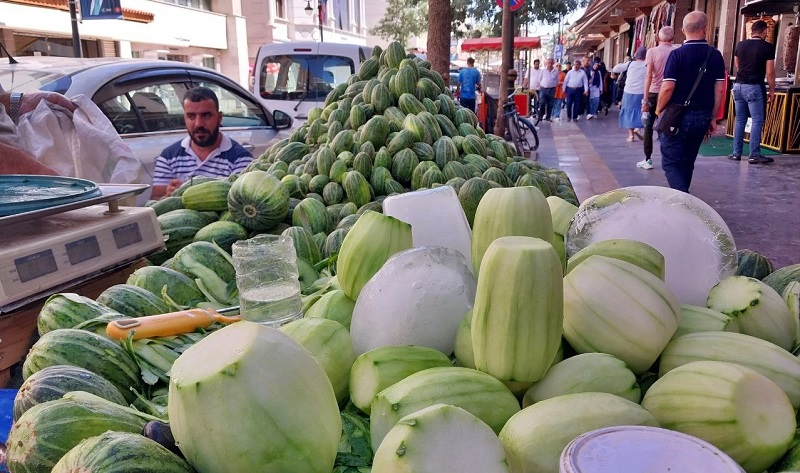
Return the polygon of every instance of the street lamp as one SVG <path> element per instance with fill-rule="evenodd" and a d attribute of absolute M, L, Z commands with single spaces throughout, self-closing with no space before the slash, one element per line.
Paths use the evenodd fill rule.
<path fill-rule="evenodd" d="M 318 0 L 318 5 L 317 9 L 320 37 L 320 42 L 323 42 L 323 11 L 322 0 Z M 306 0 L 307 4 L 304 10 L 307 15 L 310 16 L 313 14 L 313 8 L 310 4 L 310 0 Z"/>

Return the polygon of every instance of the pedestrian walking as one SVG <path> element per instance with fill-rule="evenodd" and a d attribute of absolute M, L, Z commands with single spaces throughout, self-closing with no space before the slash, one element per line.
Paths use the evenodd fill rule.
<path fill-rule="evenodd" d="M 664 70 L 668 56 L 676 48 L 673 44 L 674 30 L 670 25 L 660 28 L 658 35 L 659 45 L 648 50 L 645 57 L 646 72 L 644 86 L 646 93 L 641 107 L 642 119 L 644 126 L 644 149 L 645 159 L 636 163 L 638 167 L 648 170 L 653 169 L 652 157 L 653 145 L 653 126 L 655 119 L 655 107 L 658 101 L 658 94 L 662 85 Z"/>
<path fill-rule="evenodd" d="M 535 59 L 533 62 L 533 66 L 529 72 L 528 76 L 523 81 L 523 87 L 528 88 L 531 95 L 531 102 L 532 110 L 538 110 L 540 100 L 539 95 L 541 87 L 541 81 L 544 74 L 544 69 L 541 69 L 539 59 Z"/>
<path fill-rule="evenodd" d="M 563 89 L 566 94 L 567 114 L 568 121 L 577 121 L 579 114 L 580 107 L 584 97 L 588 94 L 588 80 L 586 75 L 582 69 L 580 60 L 574 60 L 573 69 L 566 74 Z"/>
<path fill-rule="evenodd" d="M 706 42 L 708 23 L 708 16 L 701 11 L 692 11 L 684 17 L 682 29 L 686 39 L 682 46 L 671 52 L 667 60 L 655 114 L 661 116 L 668 105 L 684 106 L 675 131 L 660 134 L 660 145 L 663 169 L 670 187 L 685 192 L 689 192 L 694 166 L 700 146 L 704 138 L 714 133 L 717 128 L 716 117 L 720 109 L 726 71 L 721 53 Z"/>
<path fill-rule="evenodd" d="M 761 164 L 773 162 L 772 158 L 762 156 L 760 146 L 765 119 L 766 103 L 774 99 L 775 87 L 775 71 L 774 62 L 776 50 L 774 45 L 766 41 L 767 23 L 761 19 L 752 24 L 751 38 L 738 43 L 735 49 L 734 64 L 737 70 L 733 91 L 735 112 L 733 152 L 729 159 L 740 161 L 742 154 L 745 128 L 748 117 L 752 118 L 750 133 L 750 145 L 749 164 Z"/>
<path fill-rule="evenodd" d="M 589 107 L 586 119 L 589 120 L 597 116 L 600 103 L 600 99 L 603 89 L 604 84 L 602 72 L 600 68 L 600 62 L 593 62 L 592 71 L 588 81 L 589 85 Z"/>
<path fill-rule="evenodd" d="M 617 106 L 620 102 L 622 97 L 622 90 L 624 87 L 624 80 L 627 76 L 626 72 L 632 60 L 630 56 L 626 56 L 624 60 L 613 67 L 611 71 L 611 75 L 613 80 L 612 104 Z"/>
<path fill-rule="evenodd" d="M 628 135 L 627 141 L 632 142 L 637 138 L 643 139 L 642 134 L 637 130 L 644 127 L 641 117 L 641 106 L 644 95 L 644 81 L 646 73 L 645 59 L 647 50 L 644 46 L 640 46 L 637 50 L 634 56 L 634 61 L 629 64 L 623 94 L 621 108 L 619 116 L 619 127 L 628 130 Z"/>
<path fill-rule="evenodd" d="M 459 97 L 460 105 L 474 112 L 476 104 L 476 91 L 478 86 L 481 82 L 481 77 L 480 73 L 474 66 L 474 58 L 470 57 L 467 60 L 467 67 L 463 69 L 459 72 L 456 93 Z"/>
<path fill-rule="evenodd" d="M 551 117 L 553 109 L 553 102 L 555 98 L 555 89 L 558 84 L 559 74 L 558 69 L 554 67 L 554 60 L 551 58 L 546 61 L 546 68 L 543 73 L 540 82 L 540 90 L 539 99 L 540 103 L 539 114 L 540 119 L 546 121 L 551 121 Z"/>
<path fill-rule="evenodd" d="M 560 120 L 561 112 L 566 98 L 566 94 L 564 90 L 564 85 L 566 74 L 569 69 L 569 64 L 558 65 L 559 71 L 559 77 L 555 93 L 552 110 L 552 119 L 558 121 Z"/>

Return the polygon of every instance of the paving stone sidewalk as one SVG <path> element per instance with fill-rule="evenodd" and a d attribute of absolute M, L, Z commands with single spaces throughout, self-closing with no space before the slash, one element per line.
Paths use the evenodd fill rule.
<path fill-rule="evenodd" d="M 690 192 L 717 211 L 729 226 L 738 248 L 748 248 L 762 253 L 772 260 L 776 268 L 800 262 L 800 155 L 776 155 L 774 164 L 752 165 L 745 159 L 739 162 L 729 160 L 724 156 L 698 156 Z M 658 141 L 654 143 L 653 170 L 638 169 L 635 164 L 644 158 L 643 141 L 626 142 L 627 131 L 618 127 L 618 109 L 613 107 L 609 114 L 587 121 L 583 115 L 577 122 L 556 121 L 539 123 L 540 144 L 538 160 L 547 166 L 560 168 L 567 172 L 581 201 L 593 195 L 620 187 L 647 185 L 668 186 L 662 169 Z M 717 133 L 724 136 L 725 122 L 721 122 Z"/>

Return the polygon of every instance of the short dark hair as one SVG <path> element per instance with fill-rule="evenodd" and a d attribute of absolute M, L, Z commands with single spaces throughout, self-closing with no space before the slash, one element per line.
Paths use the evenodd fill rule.
<path fill-rule="evenodd" d="M 475 61 L 474 58 L 470 57 L 467 60 L 467 64 L 470 65 L 474 64 Z"/>
<path fill-rule="evenodd" d="M 759 33 L 766 31 L 768 26 L 766 22 L 762 20 L 757 20 L 751 25 L 752 32 Z"/>
<path fill-rule="evenodd" d="M 183 101 L 188 100 L 195 103 L 200 102 L 204 100 L 212 100 L 214 103 L 218 111 L 219 109 L 219 101 L 215 93 L 211 89 L 204 87 L 200 86 L 196 86 L 187 90 L 183 97 Z"/>
<path fill-rule="evenodd" d="M 534 59 L 533 63 L 535 64 L 536 63 L 540 63 L 540 59 Z"/>

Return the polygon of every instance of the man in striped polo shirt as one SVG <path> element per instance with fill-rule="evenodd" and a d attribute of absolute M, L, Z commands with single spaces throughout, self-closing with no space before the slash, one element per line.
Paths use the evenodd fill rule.
<path fill-rule="evenodd" d="M 226 177 L 244 170 L 253 158 L 252 154 L 238 143 L 221 133 L 220 128 L 223 116 L 219 109 L 219 102 L 215 93 L 206 87 L 196 87 L 187 91 L 183 98 L 184 118 L 189 136 L 163 150 L 156 159 L 153 183 L 152 199 L 168 196 L 186 180 L 194 176 Z"/>

